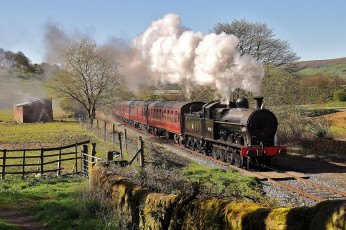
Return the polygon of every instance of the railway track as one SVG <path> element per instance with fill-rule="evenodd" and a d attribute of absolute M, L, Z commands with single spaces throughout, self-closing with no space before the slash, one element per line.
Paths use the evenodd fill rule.
<path fill-rule="evenodd" d="M 223 166 L 242 172 L 244 175 L 257 177 L 261 180 L 266 181 L 288 192 L 293 192 L 307 198 L 311 199 L 315 201 L 320 202 L 327 200 L 338 199 L 346 199 L 346 193 L 323 185 L 315 183 L 311 181 L 307 180 L 308 176 L 295 172 L 290 171 L 288 172 L 281 171 L 277 169 L 271 168 L 266 168 L 271 171 L 259 172 L 255 172 L 240 168 L 237 167 L 198 152 L 184 147 L 173 142 L 164 140 L 158 137 L 148 133 L 141 130 L 135 129 L 135 130 L 144 134 L 155 138 L 166 143 L 194 154 L 201 157 L 205 158 Z M 134 128 L 130 126 L 124 125 L 132 129 Z"/>

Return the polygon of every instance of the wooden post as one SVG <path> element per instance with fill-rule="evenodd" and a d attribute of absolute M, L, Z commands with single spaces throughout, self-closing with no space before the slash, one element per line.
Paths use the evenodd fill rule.
<path fill-rule="evenodd" d="M 107 154 L 107 161 L 113 161 L 113 151 L 108 151 Z"/>
<path fill-rule="evenodd" d="M 84 160 L 83 158 L 84 164 L 84 172 L 87 172 L 88 174 L 88 155 L 87 157 L 88 153 L 88 147 L 87 145 L 83 145 L 83 154 L 84 152 L 83 156 Z"/>
<path fill-rule="evenodd" d="M 84 161 L 83 163 L 84 158 L 84 154 L 83 151 L 84 151 L 82 148 L 81 153 L 81 157 L 80 155 L 81 163 L 81 173 L 83 173 Z"/>
<path fill-rule="evenodd" d="M 96 143 L 92 143 L 92 156 L 93 156 L 91 160 L 92 164 L 92 168 L 95 164 L 95 158 L 94 158 L 96 154 Z"/>
<path fill-rule="evenodd" d="M 112 127 L 112 143 L 115 144 L 115 124 L 113 124 Z"/>
<path fill-rule="evenodd" d="M 128 130 L 124 129 L 124 133 L 125 145 L 126 150 L 128 153 L 127 142 L 127 131 Z"/>
<path fill-rule="evenodd" d="M 121 132 L 119 132 L 118 135 L 120 148 L 120 152 L 121 160 L 125 160 L 123 158 L 122 146 L 122 143 Z"/>
<path fill-rule="evenodd" d="M 107 124 L 105 120 L 104 122 L 104 139 L 105 143 L 107 139 Z"/>
<path fill-rule="evenodd" d="M 96 124 L 97 128 L 96 126 L 97 130 L 97 137 L 99 137 L 99 122 L 100 121 L 96 120 L 97 124 L 96 122 L 97 126 Z"/>
<path fill-rule="evenodd" d="M 58 169 L 57 176 L 61 176 L 61 149 L 59 149 L 58 162 Z"/>
<path fill-rule="evenodd" d="M 138 151 L 140 151 L 138 156 L 139 158 L 139 165 L 142 167 L 144 167 L 144 143 L 141 136 L 139 136 L 138 141 Z"/>
<path fill-rule="evenodd" d="M 41 163 L 40 161 L 41 167 L 41 176 L 42 176 L 44 171 L 43 168 L 44 166 L 43 161 L 44 157 L 43 159 L 44 154 L 44 150 L 45 149 L 41 148 L 41 153 L 40 157 Z"/>
<path fill-rule="evenodd" d="M 22 179 L 26 178 L 25 177 L 25 162 L 26 152 L 24 149 L 23 154 L 23 159 L 22 174 Z"/>
<path fill-rule="evenodd" d="M 76 173 L 78 173 L 78 147 L 76 142 L 75 144 L 75 165 Z"/>
<path fill-rule="evenodd" d="M 4 149 L 3 156 L 3 160 L 2 175 L 2 180 L 6 179 L 5 178 L 5 174 L 6 162 L 6 149 Z"/>

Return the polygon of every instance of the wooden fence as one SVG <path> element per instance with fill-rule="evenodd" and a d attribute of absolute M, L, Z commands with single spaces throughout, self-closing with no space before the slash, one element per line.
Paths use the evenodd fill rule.
<path fill-rule="evenodd" d="M 144 166 L 144 143 L 142 137 L 138 135 L 130 129 L 128 131 L 124 126 L 120 124 L 116 124 L 112 123 L 102 120 L 95 119 L 91 122 L 87 119 L 83 117 L 80 117 L 79 120 L 80 127 L 96 134 L 98 138 L 102 138 L 105 143 L 109 143 L 119 147 L 119 154 L 121 161 L 125 161 L 125 157 L 129 162 L 133 163 L 136 158 L 139 166 Z M 104 158 L 108 158 L 107 153 Z"/>
<path fill-rule="evenodd" d="M 25 149 L 13 149 L 9 150 L 5 149 L 0 150 L 0 175 L 3 180 L 7 174 L 21 175 L 22 179 L 31 174 L 42 175 L 56 172 L 57 176 L 81 173 L 85 174 L 88 170 L 89 157 L 91 160 L 91 164 L 103 159 L 95 157 L 96 151 L 96 143 L 91 144 L 93 146 L 91 155 L 88 154 L 88 150 L 90 141 L 85 141 L 65 146 L 49 148 Z M 66 162 L 63 167 L 63 162 Z"/>

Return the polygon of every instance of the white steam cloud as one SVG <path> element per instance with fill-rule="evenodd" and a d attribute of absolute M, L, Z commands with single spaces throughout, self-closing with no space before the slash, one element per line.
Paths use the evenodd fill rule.
<path fill-rule="evenodd" d="M 189 31 L 180 24 L 180 16 L 175 14 L 167 14 L 163 18 L 153 22 L 141 35 L 132 40 L 131 44 L 131 48 L 137 51 L 133 63 L 143 62 L 142 64 L 147 67 L 148 72 L 155 82 L 166 83 L 180 83 L 184 84 L 188 92 L 190 84 L 198 84 L 204 86 L 210 86 L 217 89 L 221 96 L 223 101 L 229 101 L 230 92 L 237 88 L 242 88 L 256 93 L 260 93 L 260 86 L 264 73 L 262 65 L 248 56 L 241 56 L 235 49 L 239 42 L 237 37 L 223 33 L 217 35 L 213 33 L 204 36 L 202 33 L 198 32 Z"/>
<path fill-rule="evenodd" d="M 195 32 L 188 29 L 181 25 L 180 20 L 180 16 L 176 14 L 167 14 L 161 19 L 154 21 L 142 34 L 135 38 L 128 44 L 122 40 L 113 38 L 108 40 L 107 44 L 97 47 L 101 50 L 105 50 L 120 62 L 127 86 L 133 89 L 137 89 L 140 85 L 165 84 L 178 84 L 182 85 L 187 93 L 191 92 L 191 87 L 195 85 L 208 86 L 217 90 L 222 97 L 222 101 L 227 103 L 230 98 L 230 92 L 237 88 L 240 88 L 254 92 L 256 94 L 260 93 L 260 86 L 264 73 L 262 65 L 249 56 L 241 56 L 236 50 L 239 40 L 234 36 L 223 33 L 219 34 L 213 34 L 204 35 L 200 32 Z M 76 32 L 73 36 L 69 36 L 58 27 L 47 23 L 46 38 L 47 52 L 46 57 L 46 61 L 51 62 L 57 58 L 60 51 L 74 40 L 84 37 L 91 38 Z"/>

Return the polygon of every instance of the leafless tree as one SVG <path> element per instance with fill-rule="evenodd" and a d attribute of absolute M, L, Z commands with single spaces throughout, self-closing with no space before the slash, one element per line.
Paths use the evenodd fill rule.
<path fill-rule="evenodd" d="M 82 105 L 86 110 L 89 118 L 92 121 L 96 114 L 96 110 L 101 106 L 111 102 L 116 95 L 116 90 L 120 82 L 119 66 L 113 55 L 110 55 L 103 51 L 98 50 L 95 44 L 91 43 L 87 39 L 83 39 L 79 42 L 76 42 L 66 47 L 61 53 L 59 63 L 59 68 L 55 69 L 51 78 L 47 82 L 47 86 L 51 88 L 56 96 L 60 98 L 68 97 L 73 99 Z"/>
<path fill-rule="evenodd" d="M 292 50 L 288 42 L 275 38 L 275 35 L 272 29 L 268 28 L 267 24 L 257 22 L 253 23 L 243 19 L 241 20 L 233 20 L 232 23 L 217 23 L 213 28 L 212 32 L 219 34 L 219 33 L 224 32 L 228 34 L 233 34 L 239 39 L 239 43 L 237 49 L 241 55 L 249 55 L 253 56 L 256 60 L 264 63 L 268 63 L 274 66 L 280 66 L 298 61 L 300 57 Z"/>

